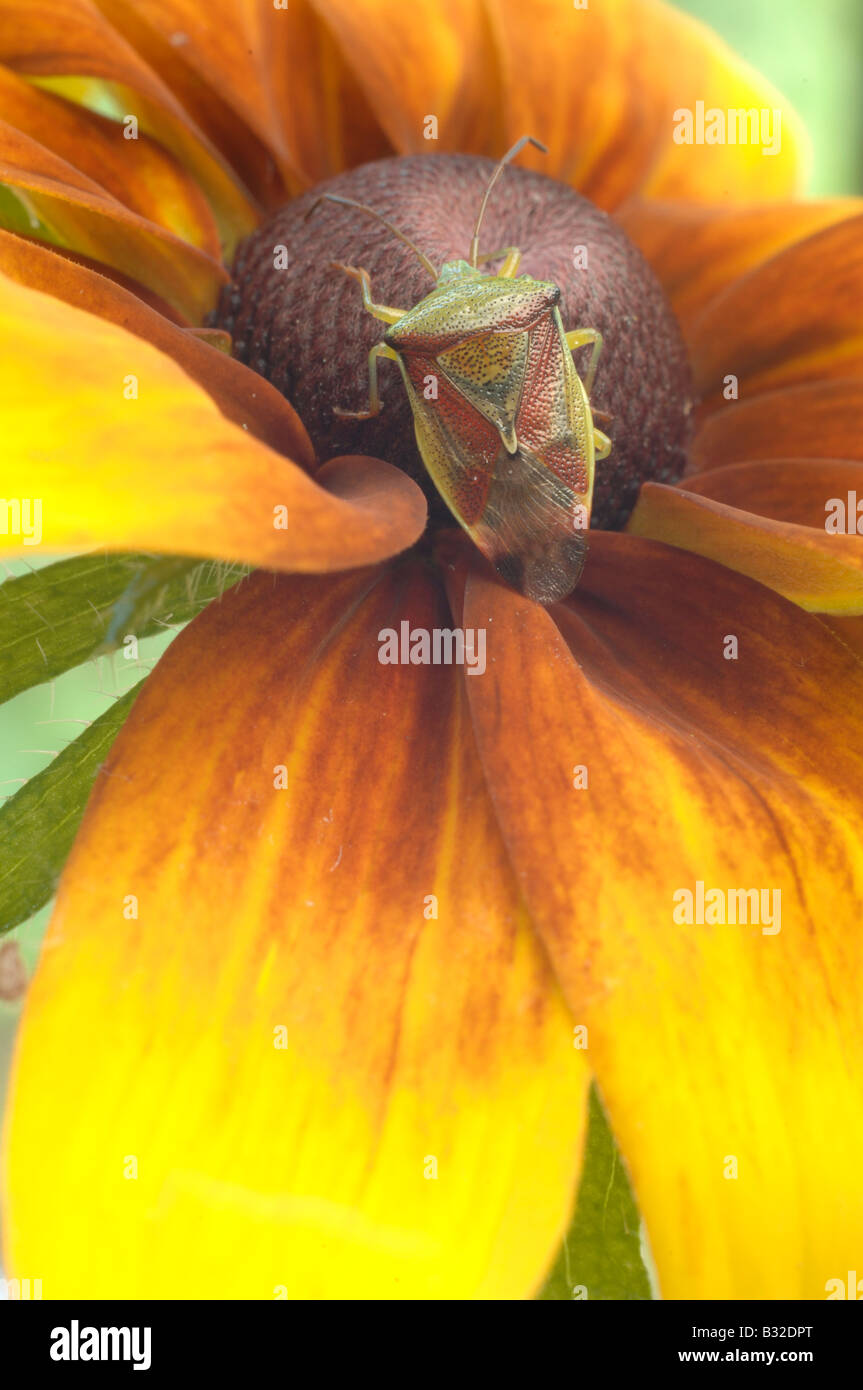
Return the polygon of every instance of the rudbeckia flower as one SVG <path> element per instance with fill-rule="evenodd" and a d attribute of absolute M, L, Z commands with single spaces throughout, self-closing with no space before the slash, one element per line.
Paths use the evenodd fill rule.
<path fill-rule="evenodd" d="M 0 287 L 3 498 L 39 498 L 46 551 L 130 550 L 240 562 L 256 570 L 188 624 L 147 679 L 98 777 L 63 877 L 21 1024 L 4 1132 L 3 1205 L 7 1273 L 42 1278 L 45 1297 L 528 1297 L 540 1288 L 566 1229 L 581 1169 L 589 1087 L 595 1084 L 633 1185 L 665 1298 L 816 1298 L 858 1264 L 863 1243 L 859 904 L 863 895 L 863 540 L 824 528 L 828 503 L 862 490 L 863 210 L 852 201 L 799 202 L 802 133 L 781 98 L 702 27 L 657 0 L 599 0 L 583 10 L 551 0 L 207 0 L 68 0 L 1 0 L 0 14 Z M 461 256 L 492 161 L 526 132 L 548 145 L 507 170 L 489 201 L 484 249 L 519 242 L 525 270 L 561 284 L 564 306 L 605 335 L 593 403 L 613 450 L 598 466 L 588 563 L 573 595 L 544 607 L 501 580 L 423 489 L 403 387 L 382 363 L 380 419 L 348 422 L 333 411 L 363 407 L 368 349 L 382 334 L 334 260 L 368 268 L 377 299 L 407 309 L 431 287 L 411 251 L 364 215 L 331 205 L 302 220 L 320 187 L 363 190 L 432 257 Z M 486 666 L 381 663 L 381 632 L 483 631 Z M 686 140 L 680 113 L 781 112 L 781 142 Z"/>

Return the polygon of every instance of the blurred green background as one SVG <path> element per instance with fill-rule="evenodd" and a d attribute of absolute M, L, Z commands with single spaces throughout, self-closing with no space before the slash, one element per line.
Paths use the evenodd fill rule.
<path fill-rule="evenodd" d="M 863 181 L 863 0 L 705 0 L 690 0 L 678 6 L 712 25 L 752 65 L 767 75 L 794 105 L 810 131 L 814 155 L 808 192 L 817 195 L 860 192 Z M 144 672 L 118 655 L 91 663 L 46 686 L 31 691 L 0 707 L 0 796 L 9 796 L 108 705 L 110 697 L 128 689 Z M 29 970 L 34 966 L 38 941 L 48 914 L 48 908 L 14 933 Z M 17 1009 L 0 1003 L 0 1091 L 8 1057 Z M 167 635 L 140 643 L 140 663 L 150 668 L 171 637 Z M 25 572 L 22 563 L 5 566 L 6 574 Z"/>

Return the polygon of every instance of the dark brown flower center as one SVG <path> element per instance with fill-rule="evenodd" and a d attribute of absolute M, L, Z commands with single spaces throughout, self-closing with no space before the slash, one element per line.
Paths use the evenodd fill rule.
<path fill-rule="evenodd" d="M 306 213 L 322 190 L 368 204 L 406 233 L 436 265 L 468 256 L 475 219 L 494 161 L 468 155 L 430 155 L 388 159 L 368 164 L 332 179 L 280 210 L 238 249 L 231 285 L 224 291 L 213 322 L 232 333 L 235 355 L 274 384 L 298 409 L 321 459 L 341 454 L 372 454 L 398 464 L 425 487 L 438 520 L 446 515 L 418 455 L 409 403 L 395 363 L 380 363 L 382 413 L 366 422 L 338 418 L 333 409 L 362 410 L 368 403 L 368 353 L 387 328 L 364 310 L 359 284 L 331 265 L 337 261 L 368 270 L 375 302 L 410 309 L 434 287 L 428 273 L 413 253 L 384 227 L 357 210 L 324 202 L 307 222 Z M 541 174 L 510 166 L 492 191 L 482 229 L 481 252 L 516 246 L 523 252 L 519 272 L 559 285 L 564 328 L 597 327 L 605 338 L 591 403 L 613 445 L 609 458 L 597 461 L 592 526 L 609 529 L 621 528 L 633 508 L 642 480 L 674 481 L 683 473 L 692 407 L 692 381 L 680 330 L 660 285 L 641 254 L 612 219 L 571 188 Z M 584 377 L 590 348 L 577 352 L 575 363 Z"/>

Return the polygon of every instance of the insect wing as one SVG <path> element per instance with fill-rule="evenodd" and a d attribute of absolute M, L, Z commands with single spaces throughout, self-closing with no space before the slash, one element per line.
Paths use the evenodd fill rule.
<path fill-rule="evenodd" d="M 500 431 L 444 375 L 435 357 L 411 353 L 400 360 L 413 415 L 417 443 L 426 468 L 441 495 L 462 526 L 476 539 L 475 528 L 485 509 L 497 459 L 502 449 Z M 435 395 L 429 400 L 424 393 L 433 382 Z"/>

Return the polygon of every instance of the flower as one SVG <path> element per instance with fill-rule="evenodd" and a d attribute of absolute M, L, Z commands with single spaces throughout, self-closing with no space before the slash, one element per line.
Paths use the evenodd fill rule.
<path fill-rule="evenodd" d="M 824 530 L 824 503 L 859 486 L 861 211 L 856 202 L 797 203 L 799 131 L 775 94 L 700 27 L 655 0 L 617 0 L 580 11 L 549 0 L 293 0 L 288 9 L 253 0 L 70 0 L 60 29 L 51 6 L 3 0 L 0 11 L 2 413 L 4 497 L 40 495 L 48 550 L 120 547 L 243 560 L 261 571 L 208 608 L 173 644 L 146 685 L 98 780 L 66 871 L 22 1023 L 4 1135 L 5 1256 L 14 1275 L 40 1274 L 47 1296 L 529 1296 L 541 1282 L 567 1223 L 579 1170 L 588 1086 L 594 1076 L 633 1180 L 665 1297 L 814 1297 L 859 1262 L 861 851 L 861 539 Z M 571 599 L 545 610 L 492 578 L 470 546 L 442 538 L 435 563 L 413 549 L 426 523 L 423 492 L 393 463 L 355 456 L 316 467 L 303 422 L 274 386 L 219 350 L 205 324 L 238 241 L 286 198 L 366 159 L 424 150 L 428 113 L 437 117 L 437 149 L 496 155 L 527 130 L 548 142 L 547 171 L 610 211 L 651 262 L 680 319 L 701 404 L 686 477 L 678 486 L 645 482 L 626 532 L 593 532 L 585 576 Z M 485 629 L 489 661 L 481 680 L 449 665 L 381 665 L 377 634 L 407 619 L 414 628 Z M 782 147 L 677 142 L 672 112 L 705 108 L 783 110 Z M 771 892 L 770 929 L 676 909 L 706 894 Z"/>

